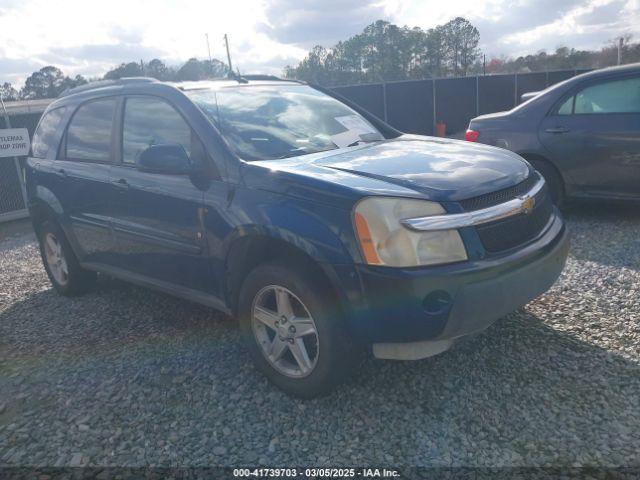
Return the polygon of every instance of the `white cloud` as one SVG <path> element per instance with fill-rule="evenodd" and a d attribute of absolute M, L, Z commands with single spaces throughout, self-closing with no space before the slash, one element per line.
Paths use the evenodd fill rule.
<path fill-rule="evenodd" d="M 598 48 L 611 39 L 627 33 L 640 34 L 640 0 L 460 0 L 453 2 L 400 0 L 401 4 L 396 19 L 400 22 L 427 28 L 443 23 L 456 16 L 463 16 L 477 26 L 481 35 L 481 47 L 488 56 L 511 55 L 517 56 L 536 52 L 543 49 L 552 50 L 561 45 L 586 49 Z"/>
<path fill-rule="evenodd" d="M 244 72 L 280 73 L 285 65 L 294 63 L 305 55 L 307 49 L 316 44 L 328 46 L 359 32 L 369 23 L 381 18 L 405 25 L 429 28 L 458 16 L 465 16 L 480 29 L 483 50 L 490 55 L 531 53 L 543 48 L 551 50 L 562 44 L 582 48 L 597 48 L 610 39 L 625 33 L 637 33 L 640 22 L 640 0 L 458 0 L 446 2 L 439 0 L 224 0 L 141 0 L 137 1 L 123 0 L 98 1 L 84 0 L 0 0 L 0 79 L 20 84 L 32 71 L 49 64 L 56 64 L 68 75 L 100 76 L 115 65 L 127 61 L 149 60 L 158 57 L 172 64 L 179 64 L 191 57 L 207 58 L 205 33 L 209 34 L 212 56 L 224 60 L 223 33 L 229 34 L 234 65 Z"/>
<path fill-rule="evenodd" d="M 0 63 L 30 60 L 31 65 L 42 66 L 54 63 L 68 74 L 101 75 L 118 63 L 127 61 L 148 60 L 154 55 L 170 63 L 180 63 L 191 57 L 207 58 L 205 32 L 209 34 L 212 56 L 222 59 L 226 57 L 222 39 L 224 32 L 229 35 L 234 63 L 243 71 L 264 71 L 280 73 L 283 66 L 303 56 L 305 51 L 295 46 L 277 42 L 257 28 L 266 21 L 264 3 L 260 0 L 242 0 L 224 3 L 207 0 L 173 1 L 141 1 L 113 0 L 106 2 L 75 0 L 27 0 L 9 5 L 0 0 Z M 0 74 L 10 80 L 21 80 L 34 70 L 8 71 L 0 65 Z"/>

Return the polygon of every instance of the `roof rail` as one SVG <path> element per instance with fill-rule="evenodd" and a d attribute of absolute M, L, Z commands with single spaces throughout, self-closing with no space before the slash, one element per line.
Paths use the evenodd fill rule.
<path fill-rule="evenodd" d="M 264 74 L 246 74 L 241 76 L 243 78 L 247 80 L 282 80 L 282 79 L 274 75 Z"/>
<path fill-rule="evenodd" d="M 291 79 L 283 78 L 273 75 L 267 74 L 246 74 L 241 76 L 241 78 L 251 81 L 259 81 L 263 80 L 280 81 L 286 82 L 303 83 L 295 79 Z"/>
<path fill-rule="evenodd" d="M 74 94 L 104 87 L 124 85 L 140 83 L 154 83 L 159 81 L 149 77 L 123 77 L 123 78 L 111 80 L 103 80 L 91 82 L 86 84 L 65 90 L 57 96 L 59 98 Z"/>

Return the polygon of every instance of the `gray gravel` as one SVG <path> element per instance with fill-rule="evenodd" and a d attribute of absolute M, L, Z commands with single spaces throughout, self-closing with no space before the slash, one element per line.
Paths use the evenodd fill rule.
<path fill-rule="evenodd" d="M 630 208 L 599 209 L 584 207 L 566 213 L 573 233 L 572 255 L 559 282 L 546 295 L 501 320 L 483 334 L 464 341 L 445 354 L 419 362 L 402 363 L 367 360 L 355 378 L 329 397 L 307 402 L 291 399 L 270 386 L 251 366 L 239 343 L 236 322 L 199 306 L 109 279 L 100 279 L 98 291 L 76 299 L 61 298 L 52 291 L 40 263 L 33 237 L 26 235 L 0 240 L 0 464 L 53 466 L 86 465 L 149 465 L 182 466 L 261 464 L 277 466 L 305 465 L 486 466 L 640 466 L 640 214 Z"/>

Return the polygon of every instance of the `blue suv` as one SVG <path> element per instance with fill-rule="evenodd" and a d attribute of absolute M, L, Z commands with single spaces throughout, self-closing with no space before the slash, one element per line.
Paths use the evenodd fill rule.
<path fill-rule="evenodd" d="M 411 360 L 437 354 L 449 348 L 459 337 L 476 332 L 546 291 L 558 278 L 567 257 L 568 238 L 563 219 L 551 202 L 544 180 L 526 161 L 510 151 L 465 142 L 402 134 L 366 111 L 331 92 L 297 82 L 260 76 L 219 81 L 169 84 L 142 78 L 90 84 L 70 91 L 50 105 L 37 127 L 26 169 L 29 206 L 46 271 L 55 289 L 65 296 L 90 290 L 99 272 L 204 304 L 239 318 L 246 346 L 256 365 L 274 384 L 294 396 L 311 397 L 327 392 L 348 374 L 362 350 L 369 348 L 377 358 Z"/>

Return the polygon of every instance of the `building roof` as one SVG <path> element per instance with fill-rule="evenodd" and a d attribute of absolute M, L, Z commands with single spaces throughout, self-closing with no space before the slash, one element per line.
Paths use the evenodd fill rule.
<path fill-rule="evenodd" d="M 8 115 L 11 116 L 27 114 L 42 114 L 48 106 L 54 99 L 40 99 L 36 100 L 24 100 L 4 102 L 5 107 Z M 0 106 L 0 115 L 4 114 Z"/>

